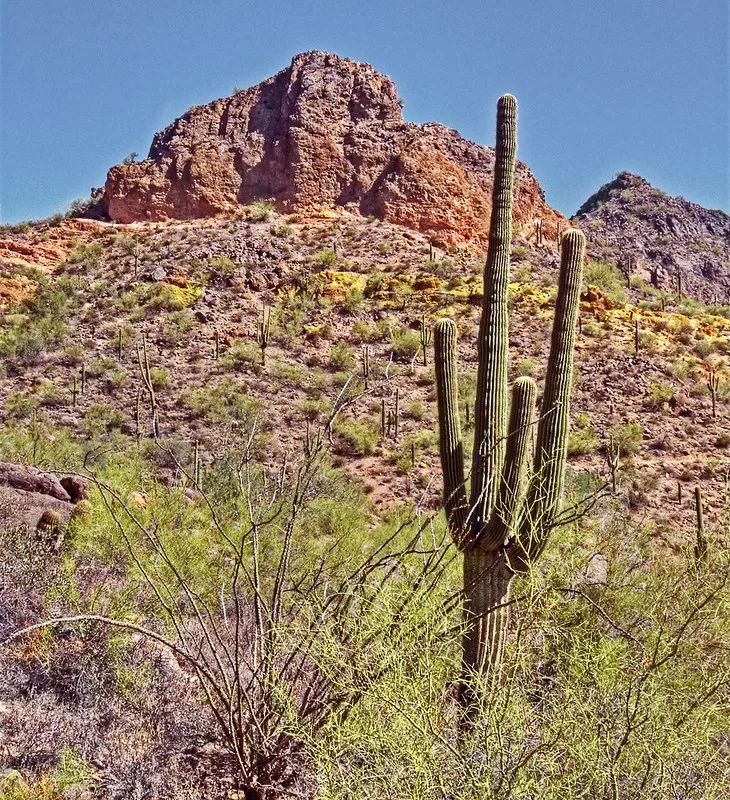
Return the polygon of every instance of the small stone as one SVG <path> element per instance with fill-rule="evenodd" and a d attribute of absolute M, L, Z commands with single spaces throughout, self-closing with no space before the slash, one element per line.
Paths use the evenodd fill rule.
<path fill-rule="evenodd" d="M 128 498 L 128 504 L 132 507 L 138 509 L 142 509 L 146 507 L 147 503 L 147 497 L 141 493 L 137 492 L 132 492 Z"/>
<path fill-rule="evenodd" d="M 608 560 L 603 554 L 597 553 L 592 556 L 587 565 L 585 575 L 587 584 L 593 586 L 605 587 L 607 585 L 609 566 Z"/>
<path fill-rule="evenodd" d="M 69 495 L 71 502 L 75 504 L 82 500 L 86 499 L 88 491 L 88 482 L 82 477 L 74 475 L 70 475 L 61 478 L 60 483 L 62 487 L 66 490 Z"/>

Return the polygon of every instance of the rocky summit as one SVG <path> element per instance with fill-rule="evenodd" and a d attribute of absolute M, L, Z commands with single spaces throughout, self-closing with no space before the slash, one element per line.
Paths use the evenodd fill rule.
<path fill-rule="evenodd" d="M 285 70 L 253 87 L 191 109 L 155 136 L 147 158 L 141 162 L 117 165 L 109 171 L 101 206 L 110 219 L 117 222 L 186 220 L 226 214 L 258 198 L 273 201 L 282 212 L 344 209 L 422 231 L 440 245 L 468 245 L 480 250 L 487 243 L 494 161 L 494 149 L 467 140 L 443 125 L 405 123 L 395 83 L 366 64 L 318 51 L 297 55 Z M 540 218 L 545 236 L 552 235 L 564 218 L 548 206 L 542 189 L 526 165 L 517 163 L 515 225 L 529 225 Z"/>
<path fill-rule="evenodd" d="M 592 195 L 577 212 L 574 221 L 585 232 L 589 242 L 591 254 L 611 263 L 615 263 L 664 290 L 683 292 L 713 303 L 727 303 L 730 299 L 730 216 L 720 210 L 710 210 L 682 198 L 668 196 L 641 177 L 627 172 L 622 172 Z"/>

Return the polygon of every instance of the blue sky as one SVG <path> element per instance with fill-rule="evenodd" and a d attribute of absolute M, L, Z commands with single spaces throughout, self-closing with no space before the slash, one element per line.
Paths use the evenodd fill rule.
<path fill-rule="evenodd" d="M 450 3 L 430 0 L 256 0 L 1 0 L 0 218 L 5 222 L 44 217 L 103 184 L 107 169 L 133 151 L 146 155 L 153 134 L 191 106 L 230 94 L 234 86 L 247 87 L 285 67 L 295 53 L 318 48 L 370 63 L 397 82 L 407 121 L 439 121 L 475 140 L 492 145 L 495 98 L 508 90 L 517 96 L 520 108 L 519 157 L 532 168 L 552 205 L 569 214 L 614 174 L 625 169 L 641 174 L 659 188 L 713 208 L 729 210 L 728 137 L 728 2 L 721 0 L 454 0 Z"/>

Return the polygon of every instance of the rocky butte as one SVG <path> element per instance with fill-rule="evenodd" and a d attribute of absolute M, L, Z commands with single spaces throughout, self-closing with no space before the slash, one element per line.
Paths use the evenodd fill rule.
<path fill-rule="evenodd" d="M 730 216 L 720 210 L 710 210 L 682 198 L 669 196 L 638 175 L 622 172 L 590 197 L 577 212 L 574 220 L 588 238 L 590 256 L 618 264 L 624 269 L 630 264 L 632 273 L 665 290 L 674 291 L 679 287 L 679 278 L 684 293 L 712 303 L 730 303 Z"/>
<path fill-rule="evenodd" d="M 260 199 L 272 200 L 280 211 L 305 213 L 339 208 L 392 222 L 426 233 L 439 245 L 465 245 L 482 250 L 488 238 L 494 159 L 494 149 L 467 140 L 443 125 L 405 123 L 395 83 L 368 65 L 318 51 L 296 55 L 286 69 L 258 85 L 204 105 L 193 107 L 156 136 L 145 161 L 114 166 L 109 172 L 101 200 L 102 210 L 114 221 L 125 222 L 204 218 L 235 211 L 239 206 Z M 542 189 L 529 169 L 518 161 L 516 179 L 515 222 L 519 228 L 542 220 L 544 235 L 554 237 L 558 223 L 566 224 L 563 216 L 548 206 Z"/>

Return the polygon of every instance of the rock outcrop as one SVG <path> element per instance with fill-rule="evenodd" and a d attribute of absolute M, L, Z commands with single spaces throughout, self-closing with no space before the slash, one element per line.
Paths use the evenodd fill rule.
<path fill-rule="evenodd" d="M 456 132 L 438 124 L 405 124 L 395 84 L 370 66 L 319 51 L 297 55 L 286 70 L 252 88 L 192 109 L 155 136 L 148 157 L 142 162 L 118 165 L 110 169 L 101 201 L 110 219 L 123 222 L 202 218 L 230 212 L 257 199 L 272 200 L 282 212 L 305 212 L 342 207 L 367 216 L 371 215 L 424 232 L 441 245 L 467 245 L 481 249 L 487 241 L 494 154 L 491 148 L 462 139 Z M 529 228 L 541 218 L 544 236 L 554 236 L 557 225 L 565 219 L 546 204 L 543 191 L 528 167 L 517 164 L 515 223 Z"/>
<path fill-rule="evenodd" d="M 617 264 L 624 268 L 631 258 L 632 271 L 664 290 L 676 291 L 677 277 L 681 274 L 683 292 L 710 302 L 726 304 L 730 302 L 730 216 L 719 210 L 710 210 L 679 197 L 670 197 L 652 186 L 644 178 L 623 171 L 613 180 L 602 187 L 583 204 L 574 219 L 587 236 L 589 255 Z"/>

